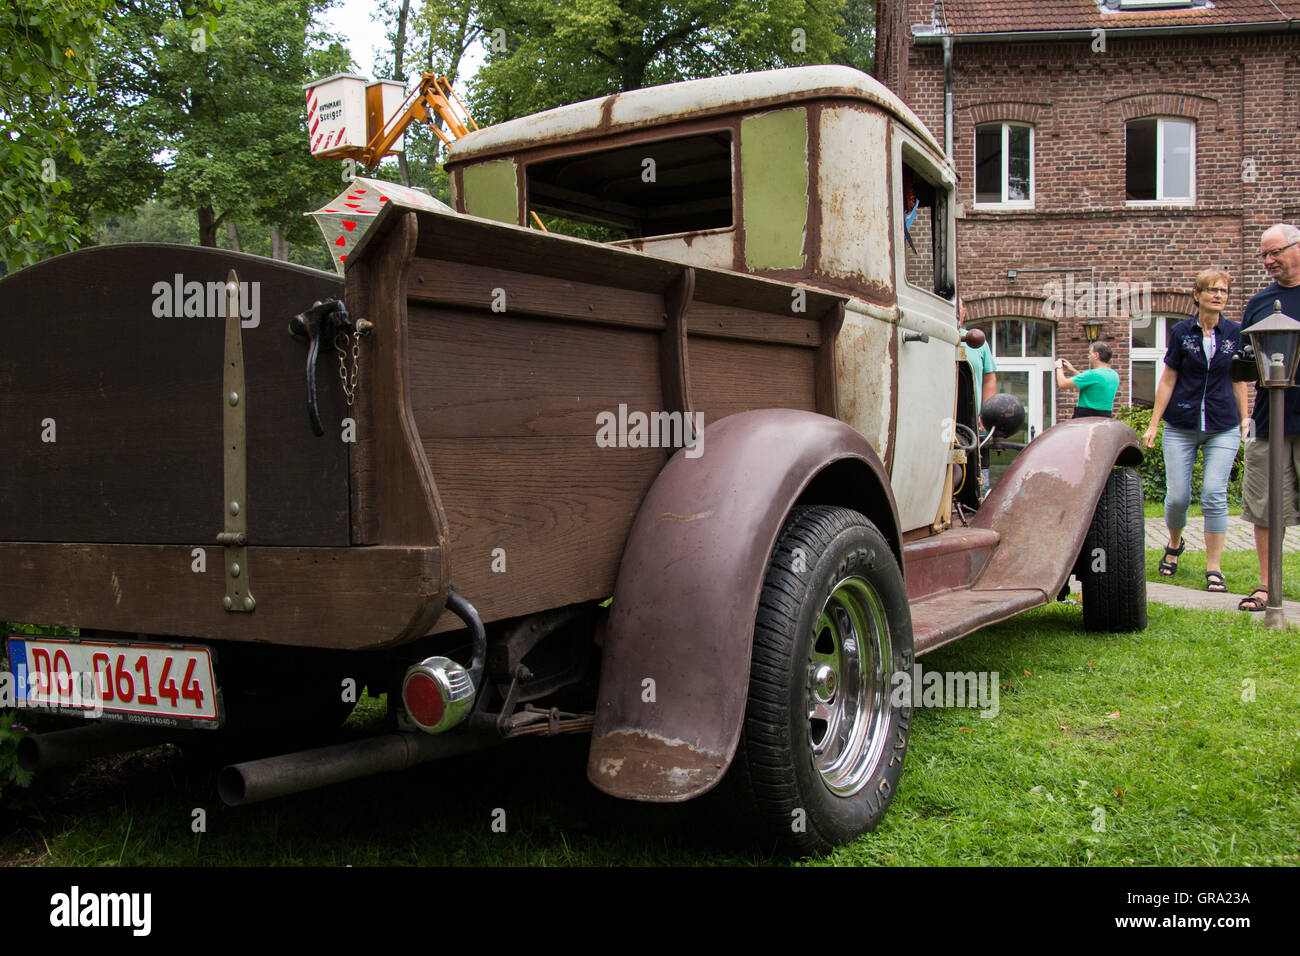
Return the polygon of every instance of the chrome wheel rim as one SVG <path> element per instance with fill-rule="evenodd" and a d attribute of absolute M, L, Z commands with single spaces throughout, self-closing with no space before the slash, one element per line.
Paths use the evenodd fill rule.
<path fill-rule="evenodd" d="M 886 674 L 892 674 L 892 648 L 884 604 L 875 588 L 861 576 L 848 576 L 836 584 L 819 614 L 808 663 L 808 736 L 813 764 L 826 787 L 838 796 L 851 796 L 861 790 L 874 773 L 885 747 L 885 729 L 889 714 L 889 697 Z"/>

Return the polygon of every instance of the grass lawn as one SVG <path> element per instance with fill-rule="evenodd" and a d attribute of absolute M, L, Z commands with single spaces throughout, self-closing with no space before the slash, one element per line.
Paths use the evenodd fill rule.
<path fill-rule="evenodd" d="M 1300 641 L 1279 641 L 1242 616 L 1186 611 L 1152 604 L 1146 633 L 1114 636 L 1083 635 L 1079 607 L 1054 604 L 923 657 L 927 671 L 997 671 L 998 715 L 990 720 L 975 709 L 918 708 L 899 792 L 880 829 L 818 862 L 847 865 L 1295 865 L 1300 859 L 1294 831 L 1300 812 Z M 698 805 L 638 805 L 605 798 L 585 782 L 585 738 L 523 741 L 492 751 L 241 809 L 225 809 L 206 783 L 182 772 L 182 759 L 170 748 L 98 763 L 5 815 L 0 864 L 74 865 L 461 865 L 484 864 L 704 865 L 768 863 L 760 853 L 727 846 Z M 206 833 L 192 832 L 197 809 L 206 811 Z M 504 811 L 506 833 L 492 830 L 497 811 Z"/>
<path fill-rule="evenodd" d="M 1158 518 L 1163 519 L 1165 514 L 1163 502 L 1144 501 L 1144 518 Z M 1189 520 L 1193 518 L 1199 519 L 1203 517 L 1203 510 L 1200 502 L 1193 502 L 1189 505 L 1188 512 Z M 1238 504 L 1228 504 L 1228 514 L 1240 516 L 1242 512 L 1242 506 Z"/>
<path fill-rule="evenodd" d="M 1179 570 L 1173 577 L 1160 577 L 1157 566 L 1163 557 L 1163 550 L 1147 550 L 1147 580 L 1203 590 L 1205 586 L 1206 556 L 1203 551 L 1194 551 L 1189 548 L 1179 559 Z M 1260 575 L 1257 557 L 1253 551 L 1226 551 L 1222 554 L 1221 565 L 1227 588 L 1230 593 L 1245 595 L 1259 582 Z M 1283 595 L 1285 599 L 1300 600 L 1300 554 L 1283 553 Z"/>

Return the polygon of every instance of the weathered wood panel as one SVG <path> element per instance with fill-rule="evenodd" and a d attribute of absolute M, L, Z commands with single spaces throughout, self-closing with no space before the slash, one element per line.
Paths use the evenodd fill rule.
<path fill-rule="evenodd" d="M 320 410 L 329 430 L 323 439 L 312 435 L 306 410 L 305 346 L 287 335 L 286 320 L 315 301 L 340 295 L 338 277 L 260 258 L 195 247 L 132 244 L 95 248 L 52 259 L 9 276 L 0 287 L 0 540 L 160 543 L 211 543 L 223 524 L 222 375 L 224 320 L 214 313 L 207 295 L 185 316 L 186 283 L 224 283 L 230 268 L 237 270 L 251 315 L 242 336 L 247 382 L 249 537 L 261 545 L 347 545 L 349 538 L 347 451 L 336 426 L 344 414 L 331 350 L 321 349 Z"/>
<path fill-rule="evenodd" d="M 250 640 L 253 635 L 270 643 L 340 649 L 369 649 L 418 635 L 438 608 L 440 558 L 437 548 L 249 548 L 247 558 L 256 610 L 250 614 L 228 614 L 220 604 L 225 588 L 220 549 L 208 548 L 206 573 L 194 573 L 190 545 L 168 546 L 0 542 L 0 606 L 10 620 L 192 638 Z"/>
<path fill-rule="evenodd" d="M 640 503 L 665 462 L 665 451 L 652 448 L 600 448 L 592 436 L 558 437 L 425 440 L 424 445 L 437 476 L 449 527 L 449 564 L 452 585 L 472 602 L 487 621 L 611 595 L 625 540 Z M 440 622 L 441 629 L 461 626 L 448 618 Z"/>
<path fill-rule="evenodd" d="M 664 327 L 663 300 L 660 294 L 524 273 L 506 269 L 457 263 L 453 265 L 418 258 L 412 263 L 408 294 L 412 300 L 493 311 L 494 315 L 521 314 L 604 324 L 624 325 L 646 329 L 660 329 Z"/>
<path fill-rule="evenodd" d="M 581 435 L 594 445 L 599 412 L 616 412 L 620 402 L 646 412 L 662 409 L 658 364 L 658 334 L 607 327 L 592 327 L 516 316 L 434 309 L 411 303 L 407 354 L 411 400 L 416 426 L 423 438 Z M 441 487 L 441 474 L 435 462 L 434 471 Z"/>
<path fill-rule="evenodd" d="M 815 349 L 703 338 L 693 335 L 689 339 L 693 395 L 696 411 L 704 413 L 705 425 L 729 415 L 752 409 L 771 408 L 789 408 L 816 411 L 814 366 L 816 353 Z"/>
<path fill-rule="evenodd" d="M 692 304 L 688 320 L 689 334 L 696 336 L 802 346 L 814 348 L 821 344 L 821 324 L 815 319 L 800 315 L 774 314 L 710 303 L 698 302 Z"/>

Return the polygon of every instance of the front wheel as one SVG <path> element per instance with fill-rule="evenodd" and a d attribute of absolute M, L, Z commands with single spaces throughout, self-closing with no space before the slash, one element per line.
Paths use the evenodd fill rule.
<path fill-rule="evenodd" d="M 792 510 L 768 567 L 756 622 L 747 709 L 736 763 L 754 799 L 764 834 L 785 849 L 801 855 L 824 852 L 875 828 L 886 812 L 897 787 L 908 740 L 911 711 L 910 676 L 913 654 L 910 612 L 901 572 L 888 543 L 870 521 L 855 511 L 831 506 L 802 506 Z"/>

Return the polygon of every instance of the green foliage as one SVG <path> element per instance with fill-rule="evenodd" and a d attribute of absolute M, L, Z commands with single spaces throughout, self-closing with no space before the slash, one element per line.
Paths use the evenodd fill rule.
<path fill-rule="evenodd" d="M 1145 500 L 1155 502 L 1163 502 L 1166 494 L 1166 475 L 1162 447 L 1163 427 L 1157 431 L 1154 447 L 1149 449 L 1144 448 L 1144 460 L 1138 470 L 1142 480 Z M 1114 414 L 1116 419 L 1129 425 L 1141 437 L 1150 424 L 1152 409 L 1124 405 L 1115 409 Z M 1239 449 L 1227 490 L 1227 499 L 1230 506 L 1242 504 L 1242 453 Z M 1191 490 L 1191 501 L 1199 501 L 1203 485 L 1204 465 L 1203 455 L 1198 454 L 1193 470 Z"/>
<path fill-rule="evenodd" d="M 833 61 L 846 42 L 836 31 L 844 28 L 844 0 L 832 0 L 816 5 L 794 0 L 573 0 L 559 5 L 547 0 L 482 0 L 480 21 L 488 51 L 488 61 L 472 83 L 472 105 L 478 121 L 496 122 L 612 93 L 695 78 Z"/>
<path fill-rule="evenodd" d="M 14 725 L 19 715 L 16 711 L 0 712 L 0 800 L 14 786 L 25 788 L 31 784 L 33 773 L 24 770 L 18 765 L 17 754 L 17 743 L 26 735 L 26 731 L 20 723 L 17 729 Z"/>
<path fill-rule="evenodd" d="M 4 134 L 0 139 L 0 259 L 11 270 L 76 247 L 86 230 L 67 202 L 72 188 L 66 173 L 84 158 L 73 128 L 67 98 L 74 89 L 94 89 L 96 44 L 104 29 L 104 15 L 110 0 L 8 0 L 0 6 L 0 117 Z"/>
<path fill-rule="evenodd" d="M 998 716 L 970 707 L 918 707 L 897 797 L 879 828 L 814 865 L 911 865 L 1278 866 L 1296 862 L 1295 820 L 1300 819 L 1300 747 L 1294 723 L 1300 708 L 1300 641 L 1266 641 L 1248 615 L 1190 611 L 1151 604 L 1149 629 L 1139 634 L 1084 635 L 1078 606 L 1055 604 L 988 628 L 923 658 L 923 671 L 998 673 Z M 455 787 L 445 786 L 447 765 L 437 763 L 225 812 L 201 837 L 177 823 L 210 798 L 210 783 L 184 786 L 177 757 L 159 750 L 84 769 L 74 783 L 78 799 L 43 803 L 40 822 L 0 842 L 0 860 L 39 857 L 50 865 L 385 865 L 753 865 L 773 862 L 761 853 L 728 843 L 701 801 L 659 805 L 610 800 L 586 783 L 588 740 L 564 736 L 522 741 L 457 759 Z M 362 700 L 350 729 L 375 733 L 383 726 L 383 702 Z M 507 807 L 509 838 L 490 830 L 486 808 Z M 358 813 L 356 808 L 377 805 L 383 814 Z"/>
<path fill-rule="evenodd" d="M 836 61 L 871 74 L 874 68 L 874 57 L 876 14 L 876 3 L 872 0 L 846 0 L 843 16 L 843 23 L 836 31 L 845 43 Z"/>
<path fill-rule="evenodd" d="M 312 222 L 300 215 L 343 189 L 338 164 L 312 160 L 307 146 L 303 81 L 352 66 L 345 48 L 313 27 L 312 15 L 325 6 L 325 0 L 206 0 L 182 6 L 171 0 L 140 0 L 113 8 L 101 50 L 102 75 L 97 89 L 83 89 L 75 99 L 76 128 L 86 141 L 86 164 L 70 174 L 80 219 L 86 223 L 119 222 L 152 199 L 193 213 L 194 240 L 216 246 L 219 229 L 227 220 L 247 225 L 258 234 L 277 226 L 290 242 L 320 245 Z"/>
<path fill-rule="evenodd" d="M 1178 571 L 1171 577 L 1161 576 L 1158 570 L 1159 562 L 1165 557 L 1163 548 L 1146 550 L 1146 576 L 1148 581 L 1188 588 L 1197 591 L 1205 591 L 1207 563 L 1206 554 L 1201 550 L 1194 550 L 1190 547 L 1178 560 Z M 1267 577 L 1267 569 L 1262 576 L 1256 552 L 1252 550 L 1225 550 L 1221 556 L 1220 568 L 1224 576 L 1228 593 L 1245 596 L 1250 593 L 1259 582 Z M 1282 568 L 1282 595 L 1286 601 L 1300 601 L 1300 554 L 1284 552 Z"/>

